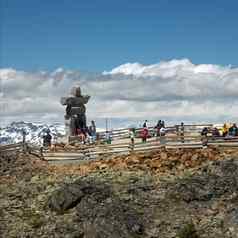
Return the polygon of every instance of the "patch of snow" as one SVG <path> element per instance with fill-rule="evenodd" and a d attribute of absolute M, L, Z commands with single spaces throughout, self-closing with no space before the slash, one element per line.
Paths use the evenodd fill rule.
<path fill-rule="evenodd" d="M 8 144 L 21 142 L 23 139 L 23 131 L 25 131 L 26 135 L 26 142 L 29 142 L 33 144 L 39 145 L 42 138 L 43 133 L 48 129 L 50 129 L 51 134 L 54 139 L 56 139 L 56 140 L 65 136 L 65 126 L 61 124 L 58 123 L 49 125 L 45 124 L 25 122 L 20 121 L 22 122 L 14 122 L 7 126 L 3 128 L 0 128 L 0 144 Z"/>

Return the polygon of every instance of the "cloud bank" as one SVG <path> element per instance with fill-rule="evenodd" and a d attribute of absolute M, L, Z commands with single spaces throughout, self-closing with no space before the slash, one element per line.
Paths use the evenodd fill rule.
<path fill-rule="evenodd" d="M 187 59 L 160 62 L 152 65 L 144 65 L 137 63 L 128 63 L 115 68 L 110 71 L 105 71 L 101 73 L 85 73 L 78 71 L 65 70 L 60 68 L 52 72 L 29 72 L 19 71 L 12 69 L 0 69 L 0 115 L 1 121 L 10 122 L 14 120 L 20 120 L 50 122 L 55 121 L 59 122 L 63 121 L 64 107 L 60 105 L 60 97 L 68 95 L 72 86 L 76 85 L 80 85 L 84 94 L 92 95 L 87 107 L 87 114 L 89 118 L 98 120 L 106 117 L 111 118 L 118 122 L 134 120 L 142 120 L 146 118 L 150 120 L 154 120 L 162 118 L 172 122 L 188 121 L 192 122 L 205 121 L 223 122 L 224 120 L 235 121 L 238 116 L 238 103 L 236 99 L 238 98 L 238 68 L 208 64 L 204 64 L 196 65 Z"/>

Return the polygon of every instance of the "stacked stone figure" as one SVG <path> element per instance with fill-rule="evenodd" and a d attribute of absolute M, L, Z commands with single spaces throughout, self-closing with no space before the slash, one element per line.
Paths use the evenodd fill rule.
<path fill-rule="evenodd" d="M 70 136 L 76 135 L 78 130 L 85 130 L 86 128 L 86 109 L 85 105 L 88 101 L 90 98 L 90 96 L 86 95 L 85 96 L 81 95 L 81 90 L 79 86 L 73 88 L 71 93 L 72 95 L 68 97 L 62 97 L 61 100 L 61 104 L 66 106 L 65 122 L 66 128 L 66 133 L 69 137 Z"/>

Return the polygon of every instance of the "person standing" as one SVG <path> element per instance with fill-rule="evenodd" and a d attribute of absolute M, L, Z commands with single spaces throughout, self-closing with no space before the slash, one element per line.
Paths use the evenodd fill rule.
<path fill-rule="evenodd" d="M 135 129 L 134 128 L 130 128 L 129 131 L 129 136 L 131 143 L 131 149 L 133 150 L 134 149 L 134 145 L 135 133 Z"/>
<path fill-rule="evenodd" d="M 160 130 L 162 126 L 162 122 L 163 121 L 159 120 L 155 128 L 156 130 L 156 137 L 158 138 L 160 135 Z"/>
<path fill-rule="evenodd" d="M 43 136 L 43 146 L 46 147 L 51 147 L 51 143 L 52 137 L 50 133 L 50 129 L 49 128 L 46 132 L 46 135 Z"/>
<path fill-rule="evenodd" d="M 105 135 L 105 139 L 107 144 L 111 144 L 112 140 L 112 136 L 110 132 L 108 131 L 106 131 Z"/>
<path fill-rule="evenodd" d="M 222 136 L 225 137 L 227 136 L 229 129 L 228 125 L 225 123 L 222 128 Z"/>
<path fill-rule="evenodd" d="M 81 143 L 81 144 L 85 144 L 86 143 L 86 139 L 85 132 L 83 130 L 79 130 L 79 133 L 78 131 L 79 134 L 78 133 L 79 138 L 79 139 Z"/>
<path fill-rule="evenodd" d="M 156 127 L 159 128 L 157 127 L 161 127 L 162 121 L 160 119 L 157 123 Z"/>
<path fill-rule="evenodd" d="M 234 137 L 238 135 L 238 129 L 235 123 L 232 125 L 233 126 L 229 128 L 229 136 L 234 136 Z"/>
<path fill-rule="evenodd" d="M 25 153 L 27 149 L 26 138 L 26 134 L 27 134 L 24 128 L 22 130 L 22 135 L 23 139 L 22 140 L 23 150 Z"/>
<path fill-rule="evenodd" d="M 96 126 L 95 121 L 92 120 L 91 122 L 92 132 L 95 133 L 96 133 Z"/>
<path fill-rule="evenodd" d="M 185 132 L 184 124 L 182 121 L 181 124 L 180 133 L 181 143 L 184 143 L 185 142 L 184 137 L 184 130 Z"/>
<path fill-rule="evenodd" d="M 143 128 L 147 127 L 147 122 L 149 121 L 145 120 L 143 124 Z"/>
<path fill-rule="evenodd" d="M 95 121 L 92 120 L 91 123 L 91 127 L 90 125 L 91 131 L 92 141 L 95 142 L 96 140 L 96 126 Z"/>
<path fill-rule="evenodd" d="M 216 127 L 215 126 L 212 130 L 212 135 L 213 139 L 217 137 L 220 137 L 220 132 L 218 128 Z"/>
<path fill-rule="evenodd" d="M 145 126 L 142 130 L 141 134 L 142 142 L 145 143 L 146 143 L 149 133 L 147 126 L 146 128 Z"/>
<path fill-rule="evenodd" d="M 160 130 L 160 144 L 162 145 L 166 143 L 165 137 L 166 133 L 166 130 L 164 126 L 162 126 Z"/>
<path fill-rule="evenodd" d="M 202 146 L 205 147 L 207 146 L 208 142 L 208 136 L 207 138 L 208 134 L 209 131 L 207 127 L 204 127 L 201 133 Z"/>

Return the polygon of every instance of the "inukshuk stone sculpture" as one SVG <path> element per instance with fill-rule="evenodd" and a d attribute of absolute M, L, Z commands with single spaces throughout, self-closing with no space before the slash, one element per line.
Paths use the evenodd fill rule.
<path fill-rule="evenodd" d="M 84 130 L 86 127 L 86 109 L 85 105 L 88 101 L 90 98 L 90 96 L 86 95 L 85 96 L 81 95 L 81 90 L 79 86 L 72 88 L 71 96 L 67 97 L 62 97 L 61 100 L 61 104 L 66 106 L 65 122 L 66 128 L 66 133 L 68 136 L 72 136 L 77 134 L 78 129 Z"/>

